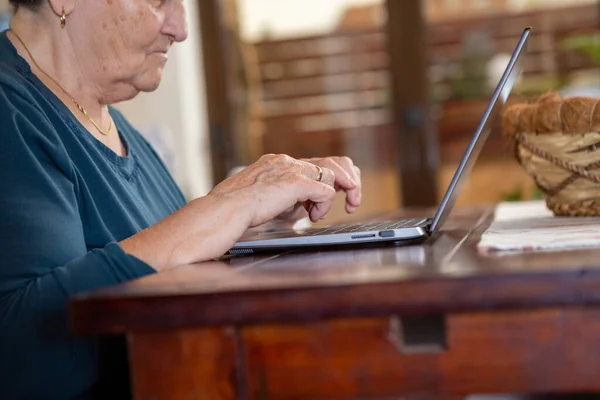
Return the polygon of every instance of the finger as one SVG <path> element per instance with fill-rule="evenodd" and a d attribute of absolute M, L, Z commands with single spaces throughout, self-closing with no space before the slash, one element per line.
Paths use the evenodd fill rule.
<path fill-rule="evenodd" d="M 336 157 L 334 160 L 354 184 L 352 187 L 345 188 L 346 196 L 346 204 L 345 208 L 348 213 L 353 213 L 360 204 L 361 200 L 361 188 L 360 171 L 349 157 Z"/>
<path fill-rule="evenodd" d="M 335 190 L 332 186 L 321 183 L 317 183 L 324 187 L 327 194 L 321 201 L 312 201 L 312 205 L 308 211 L 308 214 L 312 222 L 316 222 L 317 221 L 325 218 L 330 211 L 334 201 L 335 197 Z"/>
<path fill-rule="evenodd" d="M 355 182 L 356 182 L 356 187 L 346 192 L 346 210 L 348 213 L 352 213 L 356 211 L 357 207 L 360 206 L 362 198 L 362 187 L 361 172 L 359 168 L 353 164 L 351 160 L 341 160 L 340 162 L 342 165 L 346 164 L 345 166 L 351 173 Z"/>
<path fill-rule="evenodd" d="M 297 202 L 304 202 L 309 201 L 315 203 L 333 200 L 336 192 L 333 186 L 323 181 L 319 182 L 302 174 L 298 174 L 300 179 L 295 180 L 292 187 L 296 190 Z"/>
<path fill-rule="evenodd" d="M 316 222 L 320 220 L 325 218 L 332 208 L 333 202 L 332 200 L 328 201 L 322 202 L 317 202 L 313 203 L 308 213 L 309 216 L 312 222 Z"/>
<path fill-rule="evenodd" d="M 335 195 L 335 179 L 336 181 L 335 173 L 330 169 L 326 167 L 321 167 L 317 168 L 316 164 L 312 164 L 312 168 L 317 169 L 317 180 L 320 174 L 321 181 L 313 180 L 312 181 L 313 186 L 316 183 L 321 185 L 327 188 L 327 191 L 331 197 L 324 201 L 320 201 L 318 202 L 314 201 L 308 211 L 308 214 L 312 222 L 315 222 L 326 217 L 331 209 Z"/>
<path fill-rule="evenodd" d="M 308 159 L 307 161 L 332 170 L 335 176 L 335 188 L 344 190 L 346 193 L 346 201 L 345 208 L 348 213 L 354 213 L 361 202 L 362 194 L 362 187 L 360 177 L 360 171 L 349 157 L 332 157 L 328 158 Z"/>
<path fill-rule="evenodd" d="M 336 159 L 331 158 L 327 158 L 321 160 L 318 164 L 333 171 L 335 180 L 335 187 L 347 191 L 352 189 L 356 187 L 356 183 L 351 175 L 352 171 L 350 166 L 346 167 L 337 162 Z M 343 158 L 339 158 L 340 162 Z"/>
<path fill-rule="evenodd" d="M 362 182 L 361 171 L 359 167 L 355 166 L 353 166 L 354 176 L 355 176 L 355 180 L 357 183 L 357 185 L 355 201 L 353 204 L 354 210 L 361 204 L 362 200 Z"/>
<path fill-rule="evenodd" d="M 315 181 L 326 184 L 332 187 L 335 187 L 335 183 L 336 177 L 335 172 L 326 166 L 321 166 L 314 163 L 308 162 L 304 162 L 303 169 L 305 175 L 309 178 Z"/>
<path fill-rule="evenodd" d="M 306 204 L 310 204 L 307 210 L 311 221 L 315 222 L 325 217 L 330 211 L 335 195 L 335 190 L 332 185 L 322 182 L 318 182 L 315 180 L 305 176 L 304 181 L 302 185 L 297 185 L 297 190 L 299 190 L 298 201 Z"/>

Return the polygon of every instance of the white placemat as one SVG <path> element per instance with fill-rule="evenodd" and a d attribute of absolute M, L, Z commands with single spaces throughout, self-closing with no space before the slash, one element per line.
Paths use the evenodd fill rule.
<path fill-rule="evenodd" d="M 495 210 L 493 222 L 483 234 L 477 246 L 479 251 L 483 253 L 502 252 L 514 252 L 571 249 L 600 246 L 600 217 L 556 217 L 547 208 L 544 201 L 531 201 L 529 202 L 514 202 L 500 203 Z"/>

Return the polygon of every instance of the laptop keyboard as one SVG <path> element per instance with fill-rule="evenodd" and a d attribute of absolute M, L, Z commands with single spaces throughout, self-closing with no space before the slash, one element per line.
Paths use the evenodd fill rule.
<path fill-rule="evenodd" d="M 394 221 L 375 222 L 371 223 L 355 224 L 338 225 L 312 230 L 305 231 L 305 234 L 313 236 L 316 235 L 333 234 L 358 232 L 367 231 L 372 231 L 387 230 L 418 226 L 426 222 L 427 218 L 417 218 L 413 219 L 406 219 Z"/>

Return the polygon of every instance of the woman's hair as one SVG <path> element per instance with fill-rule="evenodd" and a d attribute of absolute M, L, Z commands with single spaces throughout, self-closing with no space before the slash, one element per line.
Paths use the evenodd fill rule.
<path fill-rule="evenodd" d="M 31 9 L 35 10 L 36 9 L 41 5 L 44 0 L 9 0 L 10 4 L 12 4 L 13 5 L 15 9 L 17 9 L 22 6 Z"/>

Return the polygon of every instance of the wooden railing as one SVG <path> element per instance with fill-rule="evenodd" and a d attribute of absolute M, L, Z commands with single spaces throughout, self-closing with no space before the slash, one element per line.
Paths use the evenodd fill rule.
<path fill-rule="evenodd" d="M 386 106 L 392 101 L 389 88 L 388 55 L 385 34 L 380 28 L 367 31 L 335 32 L 327 35 L 272 41 L 265 41 L 254 44 L 259 64 L 262 99 L 254 118 L 261 122 L 264 130 L 263 152 L 284 152 L 298 157 L 330 154 L 347 153 L 349 139 L 355 140 L 365 134 L 364 143 L 371 141 L 372 151 L 377 152 L 378 162 L 393 164 L 395 154 L 392 133 L 392 122 Z M 427 45 L 429 50 L 432 97 L 438 99 L 436 116 L 442 159 L 451 161 L 460 155 L 463 142 L 468 139 L 479 119 L 482 97 L 465 101 L 452 92 L 452 71 L 465 55 L 465 39 L 470 33 L 479 32 L 489 39 L 490 54 L 511 53 L 524 26 L 533 26 L 524 73 L 525 78 L 547 77 L 553 83 L 560 76 L 576 70 L 589 68 L 593 65 L 586 57 L 562 50 L 559 44 L 563 38 L 579 31 L 592 31 L 598 29 L 598 6 L 591 5 L 557 9 L 543 10 L 440 22 L 430 25 Z M 491 146 L 492 153 L 500 146 Z"/>

